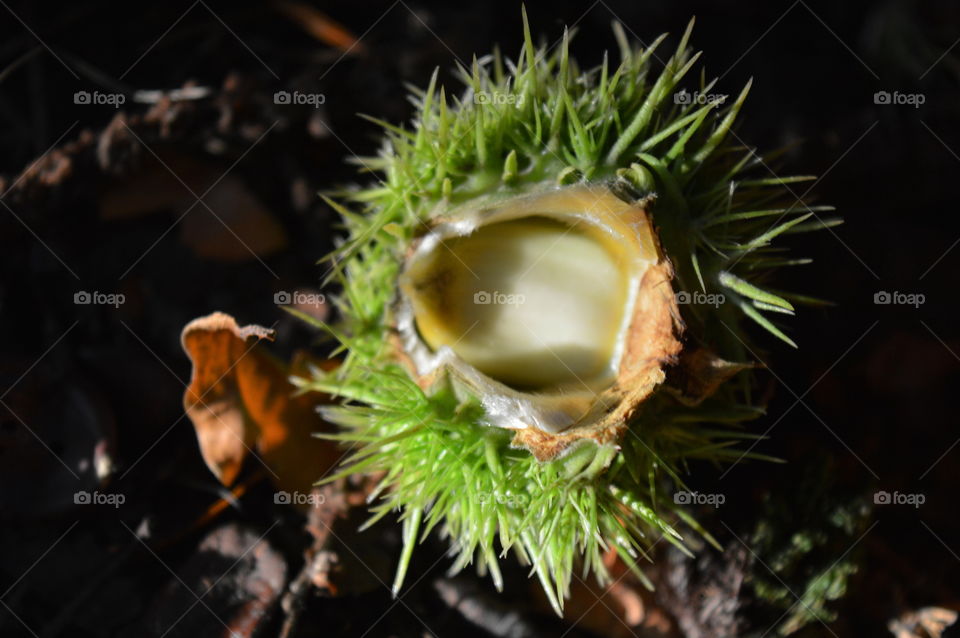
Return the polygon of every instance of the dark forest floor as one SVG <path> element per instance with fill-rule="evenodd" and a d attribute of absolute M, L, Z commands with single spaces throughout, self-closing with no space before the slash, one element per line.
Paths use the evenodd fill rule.
<path fill-rule="evenodd" d="M 767 341 L 760 391 L 769 399 L 768 415 L 752 426 L 770 434 L 759 450 L 788 462 L 691 467 L 690 484 L 705 492 L 726 494 L 726 504 L 701 516 L 727 550 L 706 549 L 693 561 L 663 550 L 651 572 L 658 592 L 639 594 L 629 581 L 612 593 L 579 585 L 563 620 L 554 617 L 525 570 L 509 561 L 503 595 L 471 571 L 447 578 L 443 541 L 432 537 L 415 557 L 399 600 L 388 592 L 400 541 L 398 527 L 388 520 L 361 534 L 363 485 L 332 486 L 326 508 L 307 517 L 274 502 L 262 472 L 246 467 L 236 499 L 207 471 L 180 401 L 191 371 L 178 337 L 189 320 L 216 310 L 278 330 L 272 351 L 285 359 L 301 348 L 326 355 L 313 332 L 277 308 L 277 291 L 320 291 L 323 269 L 316 262 L 334 246 L 336 215 L 316 194 L 358 179 L 348 159 L 377 152 L 377 130 L 357 112 L 400 123 L 411 114 L 404 84 L 424 85 L 436 66 L 448 88 L 456 85 L 452 65 L 498 43 L 512 56 L 522 38 L 519 3 L 326 3 L 320 9 L 344 31 L 274 5 L 209 2 L 148 5 L 94 1 L 81 4 L 13 3 L 0 7 L 0 327 L 7 340 L 0 353 L 0 636 L 135 636 L 282 635 L 675 636 L 772 635 L 806 603 L 764 600 L 758 589 L 794 591 L 839 564 L 856 566 L 832 623 L 813 622 L 797 635 L 883 636 L 890 620 L 930 607 L 960 610 L 960 445 L 954 393 L 960 381 L 960 329 L 955 319 L 960 252 L 956 194 L 960 156 L 960 6 L 946 1 L 824 2 L 527 2 L 534 34 L 559 39 L 564 23 L 580 29 L 572 50 L 587 64 L 616 48 L 609 25 L 616 17 L 641 39 L 680 31 L 696 13 L 695 45 L 727 94 L 755 78 L 738 137 L 766 149 L 799 142 L 785 157 L 784 171 L 817 174 L 816 200 L 836 206 L 847 224 L 796 243 L 815 263 L 785 275 L 782 287 L 810 291 L 839 302 L 834 308 L 803 311 L 790 325 L 798 352 Z M 322 106 L 275 104 L 277 90 L 324 95 Z M 877 90 L 924 95 L 922 106 L 875 104 Z M 918 307 L 873 303 L 880 291 L 925 295 Z M 877 491 L 924 496 L 921 506 L 873 504 Z M 123 294 L 121 306 L 75 304 L 76 293 Z M 122 505 L 77 505 L 76 492 L 123 495 Z M 197 99 L 171 103 L 136 90 L 195 90 Z M 77 92 L 126 95 L 124 105 L 84 104 Z M 810 550 L 790 544 L 813 538 Z"/>

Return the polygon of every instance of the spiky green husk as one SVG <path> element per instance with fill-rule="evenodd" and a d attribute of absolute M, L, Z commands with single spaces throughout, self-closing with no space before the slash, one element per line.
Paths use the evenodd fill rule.
<path fill-rule="evenodd" d="M 654 400 L 619 448 L 585 445 L 556 461 L 541 463 L 525 450 L 510 448 L 510 431 L 477 425 L 483 411 L 477 404 L 460 402 L 447 389 L 428 396 L 398 367 L 389 365 L 364 372 L 346 382 L 318 378 L 300 381 L 305 388 L 332 392 L 357 403 L 325 409 L 323 416 L 347 429 L 345 433 L 329 437 L 357 446 L 342 473 L 385 472 L 373 494 L 373 522 L 394 510 L 403 512 L 405 548 L 394 586 L 400 588 L 414 545 L 438 525 L 457 553 L 454 572 L 475 560 L 482 571 L 489 571 L 499 589 L 501 583 L 498 557 L 512 551 L 536 573 L 558 613 L 577 565 L 582 566 L 582 579 L 592 570 L 602 581 L 609 577 L 601 558 L 608 549 L 613 549 L 648 587 L 639 562 L 649 548 L 663 540 L 683 548 L 681 535 L 670 522 L 679 519 L 714 542 L 685 510 L 674 503 L 673 492 L 663 484 L 667 476 L 676 489 L 685 489 L 680 474 L 690 460 L 735 461 L 742 453 L 732 447 L 737 440 L 757 438 L 752 434 L 703 424 L 734 426 L 759 414 L 758 409 L 735 403 L 730 395 L 714 398 L 692 411 L 663 396 Z"/>
<path fill-rule="evenodd" d="M 433 214 L 479 198 L 508 197 L 550 184 L 584 181 L 607 183 L 624 197 L 656 196 L 653 214 L 665 252 L 676 270 L 678 291 L 723 292 L 728 302 L 717 307 L 683 306 L 688 338 L 732 360 L 746 360 L 740 322 L 746 316 L 787 342 L 792 343 L 762 312 L 793 313 L 788 297 L 757 286 L 774 267 L 793 263 L 769 243 L 779 235 L 810 229 L 823 223 L 790 194 L 789 184 L 806 178 L 764 177 L 764 159 L 727 140 L 750 85 L 728 104 L 676 104 L 672 97 L 698 58 L 688 48 L 689 29 L 659 75 L 654 73 L 658 40 L 646 50 L 634 47 L 615 24 L 622 62 L 614 71 L 607 64 L 582 72 L 569 54 L 567 33 L 555 51 L 534 47 L 524 17 L 526 40 L 516 65 L 496 53 L 459 70 L 467 88 L 461 97 L 448 100 L 435 72 L 426 91 L 416 93 L 417 116 L 411 131 L 381 122 L 387 135 L 381 156 L 362 160 L 365 167 L 384 176 L 379 185 L 348 194 L 362 214 L 330 200 L 343 217 L 350 236 L 330 262 L 344 292 L 337 302 L 344 323 L 329 330 L 341 343 L 346 355 L 339 371 L 298 380 L 304 388 L 327 391 L 347 400 L 326 415 L 345 429 L 337 438 L 356 448 L 344 472 L 383 473 L 374 518 L 398 510 L 404 523 L 405 546 L 395 586 L 400 587 L 415 543 L 437 525 L 451 540 L 458 569 L 473 561 L 500 585 L 498 558 L 511 550 L 532 567 L 558 613 L 577 565 L 605 580 L 604 551 L 613 550 L 643 579 L 637 560 L 661 539 L 683 546 L 671 522 L 679 520 L 706 534 L 671 497 L 689 460 L 740 458 L 731 446 L 748 435 L 738 430 L 740 422 L 760 412 L 750 405 L 747 379 L 721 390 L 696 408 L 683 405 L 666 392 L 659 392 L 639 410 L 620 446 L 581 445 L 560 459 L 544 463 L 510 446 L 510 432 L 480 425 L 482 410 L 476 402 L 459 402 L 448 388 L 426 394 L 396 362 L 384 336 L 390 333 L 389 311 L 405 249 Z M 699 92 L 712 90 L 700 75 Z"/>

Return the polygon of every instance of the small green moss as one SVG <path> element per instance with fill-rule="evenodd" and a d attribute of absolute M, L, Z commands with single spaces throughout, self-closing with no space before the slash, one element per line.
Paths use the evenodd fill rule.
<path fill-rule="evenodd" d="M 827 463 L 817 463 L 810 467 L 799 482 L 788 493 L 766 496 L 763 515 L 751 537 L 751 545 L 762 563 L 755 566 L 748 582 L 759 600 L 775 610 L 766 614 L 774 619 L 780 618 L 777 631 L 782 635 L 790 634 L 817 620 L 828 624 L 838 618 L 833 603 L 844 596 L 851 578 L 859 569 L 859 554 L 855 544 L 866 529 L 870 513 L 869 503 L 861 496 L 840 494 L 834 486 Z"/>

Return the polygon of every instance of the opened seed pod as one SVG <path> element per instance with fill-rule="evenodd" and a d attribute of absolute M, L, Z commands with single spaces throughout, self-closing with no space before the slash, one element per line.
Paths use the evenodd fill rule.
<path fill-rule="evenodd" d="M 401 355 L 409 360 L 410 371 L 427 391 L 439 377 L 448 378 L 461 398 L 478 397 L 484 412 L 483 424 L 516 431 L 513 444 L 526 447 L 540 460 L 552 459 L 582 438 L 598 443 L 616 443 L 630 415 L 664 378 L 663 368 L 679 350 L 676 309 L 669 265 L 662 255 L 644 202 L 627 203 L 606 186 L 577 184 L 522 195 L 488 206 L 473 204 L 431 222 L 430 231 L 414 241 L 399 280 L 399 297 L 395 314 Z"/>
<path fill-rule="evenodd" d="M 781 236 L 837 223 L 791 195 L 789 183 L 807 178 L 776 178 L 762 157 L 740 145 L 731 131 L 750 85 L 734 97 L 720 95 L 702 78 L 692 94 L 679 86 L 699 58 L 688 47 L 690 27 L 664 65 L 653 55 L 663 37 L 645 49 L 632 44 L 615 24 L 621 64 L 581 70 L 570 56 L 568 36 L 553 52 L 533 46 L 529 30 L 516 63 L 494 54 L 458 70 L 466 87 L 458 98 L 448 99 L 435 74 L 426 90 L 416 95 L 417 115 L 410 129 L 385 123 L 383 152 L 362 162 L 383 180 L 327 202 L 339 211 L 350 234 L 329 262 L 340 286 L 340 325 L 324 326 L 343 346 L 343 366 L 299 380 L 301 386 L 338 395 L 342 403 L 325 411 L 353 453 L 339 475 L 362 472 L 381 477 L 371 500 L 374 520 L 396 511 L 404 524 L 404 545 L 394 587 L 400 588 L 415 545 L 433 529 L 450 539 L 457 570 L 473 562 L 501 588 L 499 561 L 509 553 L 530 566 L 559 614 L 575 568 L 609 578 L 603 556 L 613 552 L 647 584 L 640 562 L 661 538 L 685 549 L 677 523 L 714 541 L 684 508 L 682 471 L 693 460 L 725 461 L 754 456 L 734 449 L 748 434 L 743 423 L 763 412 L 750 401 L 751 324 L 792 345 L 770 315 L 792 315 L 797 298 L 764 285 L 775 268 L 802 263 L 771 244 Z"/>

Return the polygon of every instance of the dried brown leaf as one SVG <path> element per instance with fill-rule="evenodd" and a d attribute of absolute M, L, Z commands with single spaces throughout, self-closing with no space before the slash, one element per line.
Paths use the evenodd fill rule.
<path fill-rule="evenodd" d="M 941 638 L 944 630 L 953 625 L 957 621 L 958 615 L 957 611 L 939 607 L 926 607 L 913 611 L 909 611 L 888 623 L 888 630 L 897 638 Z"/>
<path fill-rule="evenodd" d="M 195 427 L 202 456 L 210 469 L 225 486 L 233 484 L 247 455 L 253 453 L 265 464 L 278 488 L 290 492 L 309 493 L 314 481 L 337 460 L 336 446 L 312 436 L 325 426 L 316 414 L 316 406 L 327 398 L 316 393 L 297 395 L 288 378 L 288 371 L 258 345 L 259 341 L 272 338 L 273 331 L 255 325 L 240 327 L 231 315 L 217 312 L 193 321 L 184 328 L 181 339 L 184 348 L 194 365 L 191 382 L 184 395 L 184 407 Z"/>

